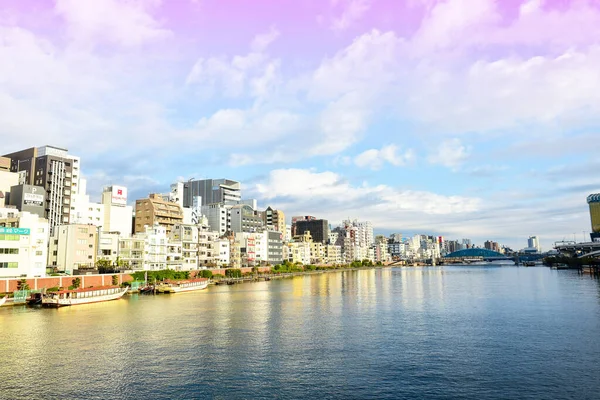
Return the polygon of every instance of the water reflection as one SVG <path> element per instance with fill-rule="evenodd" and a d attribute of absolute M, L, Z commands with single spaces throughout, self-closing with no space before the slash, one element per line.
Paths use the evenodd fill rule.
<path fill-rule="evenodd" d="M 196 398 L 320 398 L 329 396 L 343 398 L 415 398 L 427 393 L 427 398 L 540 398 L 550 392 L 562 398 L 593 398 L 600 388 L 595 378 L 600 349 L 597 337 L 600 332 L 600 284 L 570 271 L 509 267 L 460 267 L 394 268 L 327 273 L 249 284 L 213 287 L 201 292 L 176 295 L 132 296 L 118 301 L 54 310 L 19 307 L 0 309 L 0 348 L 5 363 L 0 367 L 0 397 L 12 398 Z"/>

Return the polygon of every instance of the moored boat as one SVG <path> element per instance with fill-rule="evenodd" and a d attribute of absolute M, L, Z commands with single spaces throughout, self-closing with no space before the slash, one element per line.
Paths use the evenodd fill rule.
<path fill-rule="evenodd" d="M 36 305 L 40 305 L 42 304 L 43 294 L 40 292 L 34 292 L 36 293 L 31 293 L 30 297 L 26 300 L 27 304 L 31 306 Z"/>
<path fill-rule="evenodd" d="M 54 292 L 49 292 L 43 295 L 42 302 L 42 306 L 53 307 L 69 306 L 93 303 L 120 299 L 127 291 L 127 287 L 122 288 L 118 286 L 107 286 L 105 287 L 88 288 L 69 290 L 65 290 Z"/>
<path fill-rule="evenodd" d="M 205 289 L 208 285 L 208 279 L 204 278 L 197 278 L 199 279 L 194 279 L 178 281 L 166 281 L 156 286 L 156 291 L 160 293 L 179 293 L 200 290 Z"/>
<path fill-rule="evenodd" d="M 8 295 L 6 295 L 2 298 L 0 298 L 0 306 L 4 305 L 4 304 L 6 301 L 8 297 Z"/>

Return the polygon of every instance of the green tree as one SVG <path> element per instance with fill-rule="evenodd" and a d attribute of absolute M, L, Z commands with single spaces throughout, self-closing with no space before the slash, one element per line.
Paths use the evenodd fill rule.
<path fill-rule="evenodd" d="M 116 263 L 117 267 L 120 269 L 127 269 L 129 266 L 129 262 L 121 259 L 118 257 L 117 256 Z"/>
<path fill-rule="evenodd" d="M 105 259 L 101 259 L 96 261 L 96 267 L 98 270 L 100 274 L 110 273 L 114 272 L 114 267 L 112 266 L 110 261 Z"/>
<path fill-rule="evenodd" d="M 112 278 L 112 285 L 116 286 L 119 285 L 119 279 L 118 275 L 113 275 Z"/>
<path fill-rule="evenodd" d="M 72 279 L 72 287 L 75 289 L 79 288 L 81 284 L 81 279 L 79 277 Z"/>
<path fill-rule="evenodd" d="M 199 277 L 210 279 L 214 276 L 213 275 L 212 271 L 208 270 L 202 270 L 199 275 L 201 276 Z"/>
<path fill-rule="evenodd" d="M 226 277 L 233 278 L 238 278 L 242 276 L 242 274 L 241 269 L 231 268 L 233 269 L 226 269 L 225 274 Z"/>
<path fill-rule="evenodd" d="M 29 290 L 30 288 L 28 284 L 26 279 L 22 279 L 18 281 L 17 285 L 17 289 L 20 290 Z"/>

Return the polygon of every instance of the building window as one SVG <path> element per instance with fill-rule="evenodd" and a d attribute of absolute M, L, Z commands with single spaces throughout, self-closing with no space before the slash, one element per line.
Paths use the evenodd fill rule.
<path fill-rule="evenodd" d="M 0 262 L 0 268 L 18 268 L 18 262 Z"/>
<path fill-rule="evenodd" d="M 10 234 L 0 234 L 0 240 L 15 241 L 19 241 L 20 239 L 20 235 Z"/>
<path fill-rule="evenodd" d="M 17 254 L 19 253 L 19 249 L 9 248 L 0 248 L 0 254 Z"/>

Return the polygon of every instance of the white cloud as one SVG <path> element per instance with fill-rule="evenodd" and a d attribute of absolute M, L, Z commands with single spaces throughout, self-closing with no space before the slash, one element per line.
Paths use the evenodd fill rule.
<path fill-rule="evenodd" d="M 456 46 L 461 39 L 469 33 L 472 33 L 498 21 L 500 18 L 496 11 L 496 2 L 493 0 L 448 0 L 443 2 L 439 2 L 432 8 L 427 16 L 423 20 L 420 28 L 413 38 L 414 43 L 413 52 L 420 53 L 434 51 L 439 48 L 444 48 Z"/>
<path fill-rule="evenodd" d="M 248 188 L 249 195 L 258 199 L 263 204 L 269 204 L 280 209 L 291 215 L 317 214 L 335 224 L 349 217 L 359 216 L 361 220 L 370 220 L 380 230 L 406 227 L 430 230 L 443 224 L 445 228 L 454 224 L 454 219 L 465 221 L 480 211 L 483 205 L 480 198 L 457 196 L 447 196 L 429 192 L 394 188 L 387 185 L 379 185 L 373 186 L 366 183 L 359 185 L 353 185 L 337 174 L 329 171 L 320 172 L 304 169 L 278 169 L 271 171 L 267 179 Z"/>
<path fill-rule="evenodd" d="M 450 168 L 455 169 L 461 165 L 469 156 L 470 150 L 462 144 L 459 139 L 454 138 L 445 141 L 439 144 L 435 153 L 430 154 L 428 161 L 433 164 L 438 164 Z"/>
<path fill-rule="evenodd" d="M 346 94 L 357 92 L 362 95 L 381 92 L 391 82 L 398 79 L 399 48 L 401 41 L 393 32 L 382 33 L 376 29 L 357 37 L 350 45 L 336 53 L 333 57 L 324 59 L 312 75 L 308 93 L 309 98 L 313 100 L 329 100 L 338 98 Z"/>
<path fill-rule="evenodd" d="M 369 111 L 363 104 L 363 100 L 353 93 L 344 97 L 337 101 L 332 103 L 321 113 L 318 125 L 321 136 L 314 141 L 308 151 L 309 154 L 316 155 L 330 155 L 339 153 L 358 141 L 366 127 L 369 115 Z"/>
<path fill-rule="evenodd" d="M 391 143 L 390 145 L 384 146 L 380 149 L 370 149 L 361 153 L 354 158 L 354 164 L 362 168 L 369 168 L 375 170 L 381 169 L 386 162 L 394 166 L 403 166 L 413 161 L 415 157 L 414 151 L 411 149 L 406 150 L 402 155 L 398 153 L 398 147 Z"/>
<path fill-rule="evenodd" d="M 125 46 L 137 46 L 146 42 L 168 37 L 172 34 L 168 29 L 162 28 L 160 23 L 149 13 L 161 3 L 155 0 L 141 0 L 137 1 L 125 0 L 102 0 L 90 1 L 68 0 L 57 0 L 55 9 L 57 14 L 63 17 L 67 23 L 69 33 L 72 40 L 77 44 L 86 46 L 93 45 L 99 42 L 107 42 Z"/>
<path fill-rule="evenodd" d="M 371 186 L 365 183 L 361 186 L 353 186 L 339 175 L 330 171 L 320 172 L 304 169 L 278 169 L 270 172 L 269 178 L 265 183 L 257 184 L 250 190 L 261 198 L 267 200 L 281 199 L 299 204 L 309 203 L 321 204 L 331 210 L 343 203 L 358 209 L 365 207 L 372 212 L 382 213 L 381 217 L 388 212 L 392 213 L 409 211 L 435 215 L 468 213 L 479 210 L 481 200 L 474 198 L 467 198 L 459 196 L 444 196 L 433 193 L 407 190 L 398 190 L 386 185 Z"/>
<path fill-rule="evenodd" d="M 371 8 L 371 4 L 372 0 L 347 0 L 343 11 L 341 15 L 333 20 L 331 25 L 331 29 L 336 32 L 340 32 L 345 30 L 361 19 L 364 14 Z M 334 6 L 339 2 L 337 1 L 333 3 Z"/>
<path fill-rule="evenodd" d="M 275 41 L 279 37 L 280 33 L 275 27 L 271 27 L 269 31 L 265 33 L 256 35 L 251 44 L 251 50 L 254 52 L 260 53 L 265 51 L 271 43 Z"/>
<path fill-rule="evenodd" d="M 531 14 L 538 11 L 542 6 L 543 4 L 543 0 L 528 0 L 521 4 L 520 9 L 520 14 L 522 15 Z"/>
<path fill-rule="evenodd" d="M 208 90 L 211 95 L 219 92 L 222 88 L 226 97 L 235 97 L 250 96 L 262 100 L 269 96 L 275 89 L 279 82 L 279 73 L 280 61 L 272 58 L 266 53 L 268 47 L 280 34 L 273 26 L 269 32 L 255 36 L 250 46 L 252 51 L 245 55 L 237 55 L 229 58 L 216 56 L 207 58 L 199 58 L 193 66 L 186 78 L 186 84 L 197 86 L 204 90 Z"/>
<path fill-rule="evenodd" d="M 552 128 L 557 119 L 567 121 L 570 117 L 580 121 L 595 120 L 600 108 L 600 72 L 596 67 L 600 61 L 600 47 L 594 47 L 586 52 L 569 51 L 557 57 L 533 57 L 524 59 L 515 57 L 493 61 L 478 61 L 466 69 L 450 71 L 432 67 L 419 71 L 413 82 L 413 94 L 409 104 L 411 114 L 418 119 L 450 132 L 488 131 L 515 127 L 529 123 L 542 124 Z"/>
<path fill-rule="evenodd" d="M 193 130 L 179 133 L 181 139 L 189 143 L 201 143 L 207 147 L 214 147 L 226 143 L 233 148 L 238 147 L 245 148 L 262 146 L 266 143 L 277 141 L 283 136 L 290 134 L 298 129 L 301 121 L 298 116 L 287 111 L 273 110 L 263 110 L 221 109 L 209 117 L 205 117 L 199 120 Z M 241 159 L 246 163 L 252 158 L 238 155 L 236 164 L 241 165 Z"/>

